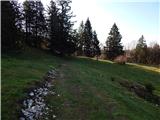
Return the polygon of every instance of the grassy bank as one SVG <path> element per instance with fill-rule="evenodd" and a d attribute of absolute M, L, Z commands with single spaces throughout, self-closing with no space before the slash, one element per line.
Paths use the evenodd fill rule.
<path fill-rule="evenodd" d="M 21 100 L 26 96 L 26 90 L 34 86 L 35 86 L 36 82 L 40 82 L 45 73 L 52 67 L 56 67 L 60 64 L 61 60 L 60 58 L 54 57 L 53 56 L 41 51 L 33 49 L 31 50 L 29 49 L 28 51 L 23 53 L 24 54 L 12 55 L 2 55 L 1 64 L 1 79 L 2 77 L 1 84 L 1 89 L 2 93 L 1 94 L 2 116 L 2 120 L 16 120 L 18 116 L 18 110 L 19 110 L 21 106 L 20 105 Z"/>
<path fill-rule="evenodd" d="M 48 96 L 47 101 L 53 107 L 58 119 L 67 120 L 75 120 L 79 119 L 86 120 L 147 120 L 160 120 L 160 108 L 140 98 L 134 94 L 128 91 L 117 83 L 116 80 L 112 82 L 111 78 L 122 79 L 135 82 L 143 85 L 147 83 L 152 83 L 155 88 L 154 93 L 160 95 L 160 73 L 143 69 L 134 65 L 122 65 L 114 64 L 111 62 L 101 61 L 97 61 L 87 58 L 58 58 L 40 51 L 34 50 L 23 54 L 15 56 L 2 55 L 2 119 L 9 120 L 17 119 L 17 112 L 20 108 L 19 101 L 26 96 L 26 89 L 34 85 L 35 82 L 41 80 L 46 71 L 50 69 L 50 67 L 54 67 L 59 69 L 59 76 L 56 82 L 56 91 L 61 96 Z"/>

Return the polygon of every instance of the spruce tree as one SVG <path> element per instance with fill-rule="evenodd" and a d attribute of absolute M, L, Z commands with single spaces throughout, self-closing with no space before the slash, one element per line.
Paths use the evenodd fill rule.
<path fill-rule="evenodd" d="M 84 29 L 84 44 L 83 49 L 84 55 L 89 56 L 87 57 L 91 57 L 92 56 L 91 49 L 92 33 L 92 29 L 91 24 L 89 18 L 88 18 L 85 24 Z"/>
<path fill-rule="evenodd" d="M 106 41 L 106 52 L 108 59 L 111 59 L 112 60 L 116 57 L 123 54 L 124 53 L 123 48 L 123 47 L 120 42 L 121 42 L 122 37 L 116 24 L 114 22 L 114 24 L 111 29 L 109 33 L 109 35 Z"/>
<path fill-rule="evenodd" d="M 60 42 L 61 41 L 59 31 L 60 33 L 60 29 L 59 14 L 59 9 L 57 7 L 55 2 L 54 1 L 50 1 L 50 7 L 48 9 L 48 13 L 49 17 L 48 22 L 48 28 L 49 38 L 50 46 L 49 46 L 51 51 L 54 53 L 55 52 L 56 54 L 59 50 L 59 46 Z"/>
<path fill-rule="evenodd" d="M 2 52 L 6 52 L 18 50 L 21 48 L 22 48 L 23 44 L 20 34 L 21 34 L 21 26 L 22 26 L 20 21 L 20 17 L 21 15 L 19 9 L 18 3 L 17 3 L 13 1 L 12 2 L 8 1 L 1 1 L 1 16 L 2 16 L 1 20 L 2 40 Z"/>
<path fill-rule="evenodd" d="M 60 23 L 60 34 L 59 32 L 61 39 L 61 44 L 59 45 L 60 51 L 63 54 L 70 54 L 74 52 L 75 50 L 74 40 L 73 42 L 72 40 L 72 34 L 71 36 L 72 32 L 72 26 L 74 25 L 72 21 L 71 20 L 72 16 L 73 17 L 72 11 L 71 13 L 71 5 L 70 7 L 71 0 L 59 0 L 58 3 L 58 5 L 60 9 L 59 19 Z"/>
<path fill-rule="evenodd" d="M 77 38 L 77 46 L 76 44 L 77 48 L 77 54 L 79 55 L 83 55 L 84 39 L 84 27 L 83 20 L 80 24 L 78 31 L 77 35 L 78 33 Z"/>
<path fill-rule="evenodd" d="M 36 14 L 35 7 L 35 1 L 31 1 L 27 0 L 23 2 L 24 17 L 25 19 L 24 18 L 25 22 L 25 26 L 26 38 L 26 43 L 31 46 L 35 46 L 34 40 L 35 41 L 33 38 L 33 34 L 35 26 L 35 18 Z"/>
<path fill-rule="evenodd" d="M 136 49 L 141 48 L 145 48 L 147 45 L 143 35 L 139 38 L 137 45 L 136 44 Z"/>
<path fill-rule="evenodd" d="M 135 55 L 136 61 L 139 63 L 146 63 L 147 61 L 147 45 L 143 35 L 139 38 L 137 45 L 136 44 Z"/>
<path fill-rule="evenodd" d="M 92 50 L 92 56 L 96 56 L 98 59 L 98 57 L 101 53 L 99 45 L 99 41 L 97 37 L 96 31 L 94 31 L 93 34 L 92 45 L 91 43 L 92 47 L 91 46 Z"/>
<path fill-rule="evenodd" d="M 34 27 L 33 32 L 34 30 L 33 34 L 35 38 L 35 42 L 34 40 L 35 43 L 35 47 L 36 45 L 38 47 L 40 43 L 42 38 L 46 37 L 47 27 L 46 26 L 46 22 L 44 14 L 44 8 L 42 2 L 39 0 L 40 1 L 35 1 L 35 14 L 34 18 L 35 16 L 34 23 Z"/>
<path fill-rule="evenodd" d="M 74 52 L 75 50 L 75 43 L 72 38 L 72 30 L 73 22 L 72 24 L 71 19 L 73 16 L 71 10 L 70 3 L 72 2 L 69 0 L 60 0 L 56 2 L 58 3 L 56 4 L 55 2 L 51 1 L 51 4 L 49 8 L 49 16 L 48 25 L 49 29 L 50 43 L 50 48 L 52 52 L 63 55 L 66 54 L 70 54 Z"/>

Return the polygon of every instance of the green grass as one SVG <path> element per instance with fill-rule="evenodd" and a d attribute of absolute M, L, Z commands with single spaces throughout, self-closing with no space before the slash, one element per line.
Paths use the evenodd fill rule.
<path fill-rule="evenodd" d="M 67 120 L 75 120 L 79 119 L 86 120 L 160 120 L 160 108 L 155 106 L 155 105 L 144 100 L 131 93 L 121 86 L 115 81 L 111 81 L 111 77 L 114 77 L 118 79 L 123 79 L 136 82 L 144 85 L 146 83 L 152 83 L 156 89 L 154 92 L 160 96 L 160 73 L 152 71 L 143 69 L 134 65 L 121 65 L 115 64 L 111 62 L 101 61 L 97 61 L 87 58 L 60 58 L 52 56 L 43 52 L 33 50 L 17 56 L 2 55 L 2 119 L 6 120 L 10 120 L 17 119 L 17 112 L 20 107 L 19 100 L 23 99 L 26 95 L 25 89 L 32 87 L 36 81 L 40 81 L 47 70 L 51 67 L 59 68 L 60 74 L 56 82 L 56 92 L 61 96 L 47 96 L 47 102 L 54 107 L 54 112 L 58 119 Z"/>
<path fill-rule="evenodd" d="M 26 90 L 34 86 L 36 82 L 40 82 L 45 73 L 52 67 L 56 67 L 60 64 L 61 60 L 62 59 L 57 58 L 40 51 L 36 50 L 35 49 L 33 53 L 32 50 L 27 51 L 29 52 L 24 52 L 23 54 L 15 55 L 2 55 L 1 66 L 1 76 L 2 74 L 1 81 L 1 96 L 2 120 L 16 120 L 18 116 L 18 113 L 17 113 L 20 108 L 20 106 L 19 104 L 21 101 L 26 95 Z"/>

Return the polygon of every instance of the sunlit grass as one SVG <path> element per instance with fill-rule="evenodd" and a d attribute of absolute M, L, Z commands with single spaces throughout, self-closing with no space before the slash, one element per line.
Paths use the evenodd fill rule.
<path fill-rule="evenodd" d="M 151 71 L 160 73 L 160 66 L 157 65 L 157 67 L 145 65 L 133 63 L 126 63 L 129 65 L 136 66 L 134 67 L 142 68 L 142 69 Z M 115 62 L 108 60 L 98 59 L 98 61 L 106 62 L 111 63 L 115 63 Z M 94 60 L 96 60 L 96 58 L 91 58 Z M 79 57 L 82 58 L 87 58 L 85 57 Z"/>
<path fill-rule="evenodd" d="M 137 64 L 133 63 L 127 63 L 128 65 L 132 65 L 137 67 L 140 68 L 147 70 L 148 70 L 160 73 L 160 67 L 159 66 L 157 67 L 150 66 Z"/>

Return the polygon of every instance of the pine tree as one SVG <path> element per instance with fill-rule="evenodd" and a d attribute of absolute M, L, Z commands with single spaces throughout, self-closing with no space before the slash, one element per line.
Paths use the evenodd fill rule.
<path fill-rule="evenodd" d="M 40 0 L 36 1 L 29 1 L 27 0 L 23 3 L 25 20 L 26 36 L 26 41 L 28 45 L 36 47 L 39 47 L 40 42 L 43 37 L 46 37 L 47 28 L 46 26 L 46 22 L 44 14 L 44 8 L 42 2 Z"/>
<path fill-rule="evenodd" d="M 69 54 L 74 52 L 75 51 L 74 40 L 73 42 L 71 38 L 73 22 L 72 23 L 71 19 L 73 16 L 72 12 L 71 11 L 71 5 L 70 7 L 71 0 L 59 0 L 58 3 L 58 5 L 60 9 L 59 19 L 60 23 L 61 31 L 60 29 L 61 39 L 61 43 L 59 47 L 60 47 L 60 50 L 62 54 Z"/>
<path fill-rule="evenodd" d="M 35 23 L 34 26 L 33 32 L 34 30 L 33 34 L 35 37 L 35 46 L 39 47 L 40 42 L 42 38 L 46 37 L 47 27 L 46 26 L 46 22 L 44 14 L 44 9 L 43 5 L 40 0 L 36 1 L 35 2 L 35 17 L 34 22 Z"/>
<path fill-rule="evenodd" d="M 55 2 L 54 1 L 50 1 L 50 7 L 48 9 L 48 13 L 49 17 L 48 22 L 48 28 L 49 38 L 50 46 L 49 46 L 51 51 L 54 53 L 54 52 L 58 52 L 59 51 L 59 47 L 60 41 L 61 41 L 59 31 L 60 33 L 60 29 L 59 14 L 59 9 L 57 7 Z"/>
<path fill-rule="evenodd" d="M 20 31 L 22 31 L 23 22 L 22 19 L 23 21 L 23 16 L 22 9 L 20 5 L 17 1 L 11 1 L 12 6 L 14 10 L 15 16 L 15 22 L 16 28 Z"/>
<path fill-rule="evenodd" d="M 124 53 L 123 48 L 123 47 L 120 42 L 121 42 L 122 37 L 116 24 L 114 22 L 114 24 L 111 29 L 108 37 L 106 43 L 106 52 L 108 59 L 111 59 L 112 60 L 116 57 Z"/>
<path fill-rule="evenodd" d="M 57 2 L 57 6 L 55 2 L 51 1 L 51 4 L 49 10 L 49 16 L 48 25 L 49 29 L 50 43 L 51 43 L 50 46 L 52 52 L 57 53 L 62 55 L 66 54 L 70 54 L 74 52 L 75 50 L 75 41 L 73 41 L 74 39 L 72 37 L 72 29 L 73 23 L 71 21 L 72 16 L 73 16 L 71 12 L 70 13 L 71 8 L 69 4 L 72 2 L 69 0 L 60 0 Z"/>
<path fill-rule="evenodd" d="M 136 61 L 139 63 L 146 63 L 147 61 L 147 45 L 143 35 L 139 38 L 137 45 L 136 44 L 135 55 Z"/>
<path fill-rule="evenodd" d="M 2 28 L 1 26 L 2 34 L 2 52 L 6 52 L 16 50 L 20 50 L 18 49 L 22 48 L 22 40 L 20 35 L 21 31 L 20 13 L 18 4 L 16 2 L 12 1 L 13 2 L 7 1 L 1 1 L 1 15 L 2 17 L 1 22 Z"/>
<path fill-rule="evenodd" d="M 25 21 L 25 25 L 26 39 L 26 43 L 31 46 L 35 46 L 34 39 L 33 38 L 33 34 L 35 26 L 35 15 L 36 17 L 35 13 L 36 15 L 35 6 L 35 1 L 31 1 L 27 0 L 23 2 L 23 6 Z"/>
<path fill-rule="evenodd" d="M 77 54 L 79 55 L 83 55 L 83 51 L 84 41 L 84 27 L 83 20 L 80 24 L 77 35 L 77 44 L 76 42 L 77 46 L 76 44 L 77 48 Z"/>
<path fill-rule="evenodd" d="M 92 29 L 91 24 L 89 18 L 88 18 L 85 24 L 84 29 L 84 44 L 83 48 L 84 54 L 85 55 L 89 57 L 91 57 L 92 56 L 91 49 L 92 33 Z"/>
<path fill-rule="evenodd" d="M 137 45 L 136 44 L 136 49 L 141 48 L 145 48 L 147 45 L 143 35 L 139 38 Z"/>
<path fill-rule="evenodd" d="M 99 45 L 99 41 L 97 37 L 96 31 L 93 32 L 92 46 L 92 56 L 96 56 L 98 59 L 98 57 L 101 53 Z"/>

